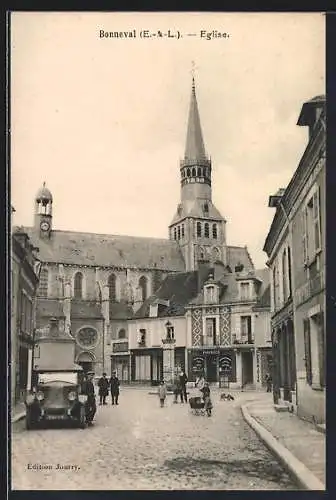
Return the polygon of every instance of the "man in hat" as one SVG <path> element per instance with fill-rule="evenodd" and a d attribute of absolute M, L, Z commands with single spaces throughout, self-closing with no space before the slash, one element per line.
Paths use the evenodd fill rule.
<path fill-rule="evenodd" d="M 112 405 L 116 404 L 117 406 L 118 404 L 119 392 L 119 388 L 120 384 L 119 380 L 116 374 L 116 371 L 113 371 L 110 380 L 110 389 L 111 393 Z"/>
<path fill-rule="evenodd" d="M 98 403 L 101 405 L 106 405 L 106 397 L 108 396 L 108 392 L 109 382 L 107 378 L 106 373 L 103 373 L 103 376 L 99 379 L 98 383 L 99 391 L 100 402 Z"/>
<path fill-rule="evenodd" d="M 87 401 L 85 405 L 86 415 L 86 420 L 89 426 L 93 425 L 92 422 L 96 412 L 96 403 L 94 386 L 93 382 L 94 372 L 90 371 L 86 373 L 86 378 L 82 386 L 82 393 L 88 396 Z"/>

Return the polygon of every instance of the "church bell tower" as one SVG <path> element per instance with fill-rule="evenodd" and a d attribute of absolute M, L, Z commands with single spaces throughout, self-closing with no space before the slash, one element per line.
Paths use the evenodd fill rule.
<path fill-rule="evenodd" d="M 225 220 L 212 202 L 212 166 L 210 157 L 206 154 L 200 120 L 196 95 L 195 81 L 193 76 L 192 84 L 185 151 L 184 157 L 180 162 L 181 197 L 174 217 L 169 227 L 169 238 L 178 241 L 184 256 L 187 271 L 197 270 L 201 261 L 207 261 L 212 265 L 219 262 L 226 265 L 226 247 Z"/>

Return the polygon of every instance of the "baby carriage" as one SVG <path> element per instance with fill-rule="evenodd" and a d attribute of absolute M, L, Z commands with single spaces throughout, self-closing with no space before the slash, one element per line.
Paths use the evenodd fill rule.
<path fill-rule="evenodd" d="M 204 400 L 200 397 L 191 397 L 190 399 L 189 397 L 189 402 L 191 410 L 194 415 L 203 415 L 208 414 L 206 415 L 211 416 L 212 404 L 210 398 L 211 397 L 205 397 Z"/>

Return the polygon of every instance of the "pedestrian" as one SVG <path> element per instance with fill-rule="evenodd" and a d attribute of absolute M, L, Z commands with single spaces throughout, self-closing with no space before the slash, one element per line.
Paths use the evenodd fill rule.
<path fill-rule="evenodd" d="M 120 384 L 119 380 L 116 374 L 116 371 L 113 371 L 110 380 L 109 384 L 110 384 L 111 397 L 112 401 L 112 405 L 116 404 L 117 406 L 118 404 L 119 392 L 119 388 Z"/>
<path fill-rule="evenodd" d="M 265 378 L 267 390 L 267 392 L 272 392 L 272 377 L 270 373 L 268 372 L 267 371 Z"/>
<path fill-rule="evenodd" d="M 205 379 L 203 374 L 201 374 L 196 380 L 195 385 L 201 392 L 203 388 L 205 383 Z"/>
<path fill-rule="evenodd" d="M 178 401 L 177 402 L 179 395 L 181 399 L 181 404 L 183 401 L 182 396 L 182 392 L 179 378 L 175 378 L 173 386 L 174 400 L 175 405 Z"/>
<path fill-rule="evenodd" d="M 208 382 L 205 382 L 202 390 L 201 390 L 203 394 L 203 398 L 205 405 L 204 407 L 208 416 L 210 417 L 211 415 L 212 409 L 213 407 L 211 399 L 210 388 Z"/>
<path fill-rule="evenodd" d="M 186 384 L 188 380 L 188 378 L 184 371 L 182 370 L 181 370 L 179 378 L 179 380 L 181 388 L 181 402 L 183 402 L 187 403 L 187 395 Z"/>
<path fill-rule="evenodd" d="M 106 398 L 108 395 L 109 382 L 106 375 L 108 375 L 104 372 L 102 377 L 100 378 L 98 382 L 99 392 L 100 401 L 99 404 L 102 405 L 106 405 Z"/>
<path fill-rule="evenodd" d="M 158 393 L 160 402 L 160 406 L 161 408 L 164 407 L 164 403 L 167 395 L 167 388 L 165 383 L 162 379 L 158 388 Z"/>
<path fill-rule="evenodd" d="M 94 425 L 92 423 L 96 412 L 96 403 L 94 386 L 93 382 L 94 372 L 88 372 L 85 379 L 83 383 L 81 392 L 87 396 L 87 400 L 85 404 L 86 423 L 90 426 Z"/>

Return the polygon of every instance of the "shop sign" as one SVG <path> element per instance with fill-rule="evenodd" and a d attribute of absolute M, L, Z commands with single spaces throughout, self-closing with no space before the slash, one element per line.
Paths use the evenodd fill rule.
<path fill-rule="evenodd" d="M 220 351 L 217 349 L 208 348 L 208 349 L 202 351 L 202 354 L 205 355 L 209 354 L 210 355 L 216 355 L 220 354 Z"/>
<path fill-rule="evenodd" d="M 194 372 L 203 371 L 204 367 L 204 358 L 202 357 L 195 357 L 192 361 L 192 371 Z"/>
<path fill-rule="evenodd" d="M 127 352 L 128 350 L 128 342 L 123 342 L 119 343 L 113 343 L 113 352 L 116 353 L 123 352 Z"/>

